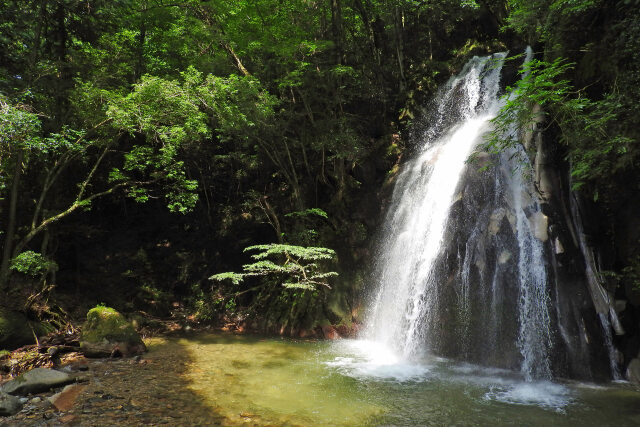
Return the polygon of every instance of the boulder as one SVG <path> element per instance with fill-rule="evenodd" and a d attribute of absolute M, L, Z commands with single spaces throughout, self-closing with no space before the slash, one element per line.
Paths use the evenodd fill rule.
<path fill-rule="evenodd" d="M 633 358 L 627 368 L 627 372 L 626 374 L 629 381 L 636 384 L 640 384 L 640 359 L 636 358 L 634 360 Z"/>
<path fill-rule="evenodd" d="M 340 337 L 352 338 L 356 338 L 358 333 L 360 329 L 360 324 L 354 322 L 348 325 L 342 324 L 337 326 L 336 329 Z"/>
<path fill-rule="evenodd" d="M 9 416 L 13 415 L 18 412 L 22 409 L 23 405 L 19 398 L 6 393 L 0 391 L 0 416 Z"/>
<path fill-rule="evenodd" d="M 324 325 L 326 326 L 321 326 L 321 328 L 324 338 L 330 340 L 335 340 L 341 338 L 338 332 L 333 326 L 329 325 Z"/>
<path fill-rule="evenodd" d="M 80 342 L 81 351 L 88 357 L 131 356 L 146 352 L 146 347 L 139 335 L 130 323 L 118 312 L 111 308 L 103 306 L 97 306 L 89 311 L 87 315 L 87 320 L 83 326 Z"/>
<path fill-rule="evenodd" d="M 35 340 L 27 318 L 21 313 L 0 308 L 0 350 L 3 349 L 12 350 L 27 344 L 31 344 L 35 343 Z M 36 329 L 36 333 L 40 332 Z"/>
<path fill-rule="evenodd" d="M 43 368 L 36 368 L 27 372 L 4 384 L 1 391 L 13 395 L 23 395 L 41 393 L 60 386 L 68 384 L 76 380 L 69 374 L 51 369 Z"/>

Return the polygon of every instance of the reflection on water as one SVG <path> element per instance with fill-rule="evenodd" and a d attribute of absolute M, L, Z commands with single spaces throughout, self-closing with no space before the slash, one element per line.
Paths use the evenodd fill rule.
<path fill-rule="evenodd" d="M 385 348 L 373 342 L 346 340 L 334 342 L 316 342 L 217 334 L 179 340 L 194 361 L 189 374 L 192 389 L 201 395 L 233 423 L 289 425 L 541 425 L 625 426 L 640 425 L 640 390 L 623 383 L 599 385 L 566 382 L 524 382 L 519 373 L 455 362 L 440 358 L 426 356 L 418 360 L 404 361 Z"/>

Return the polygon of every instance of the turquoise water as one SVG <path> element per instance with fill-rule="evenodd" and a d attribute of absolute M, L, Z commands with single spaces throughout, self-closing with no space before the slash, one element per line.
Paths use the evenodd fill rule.
<path fill-rule="evenodd" d="M 210 334 L 178 341 L 193 361 L 189 373 L 190 387 L 227 418 L 230 424 L 249 423 L 256 425 L 333 425 L 337 426 L 376 425 L 425 425 L 612 426 L 640 426 L 640 389 L 625 383 L 591 384 L 572 382 L 524 382 L 518 373 L 476 366 L 428 356 L 418 361 L 404 361 L 377 344 L 363 341 L 347 340 L 332 342 L 301 341 L 220 334 Z"/>

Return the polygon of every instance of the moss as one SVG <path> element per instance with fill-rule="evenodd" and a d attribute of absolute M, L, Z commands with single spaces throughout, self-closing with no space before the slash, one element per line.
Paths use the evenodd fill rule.
<path fill-rule="evenodd" d="M 135 343 L 141 341 L 140 337 L 131 324 L 118 312 L 114 309 L 109 307 L 99 305 L 92 309 L 87 314 L 87 320 L 83 327 L 82 340 L 87 342 L 98 343 L 104 340 L 112 342 L 118 341 Z"/>

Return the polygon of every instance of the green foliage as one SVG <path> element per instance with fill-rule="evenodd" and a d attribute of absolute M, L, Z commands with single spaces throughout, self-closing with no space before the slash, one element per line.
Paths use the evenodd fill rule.
<path fill-rule="evenodd" d="M 208 279 L 218 281 L 223 281 L 228 280 L 235 285 L 237 285 L 244 280 L 245 275 L 244 275 L 240 273 L 229 272 L 225 272 L 223 273 L 215 274 Z"/>
<path fill-rule="evenodd" d="M 629 265 L 622 269 L 622 279 L 637 291 L 640 291 L 640 256 L 636 256 Z"/>
<path fill-rule="evenodd" d="M 550 63 L 534 59 L 524 65 L 519 72 L 522 76 L 513 87 L 507 87 L 506 94 L 502 97 L 503 105 L 498 114 L 492 121 L 493 126 L 492 130 L 487 136 L 482 148 L 492 152 L 499 152 L 519 143 L 521 137 L 525 131 L 534 128 L 537 123 L 559 123 L 580 112 L 589 101 L 579 97 L 574 97 L 575 91 L 569 80 L 563 77 L 574 66 L 561 57 Z M 533 109 L 534 105 L 538 105 L 543 109 L 540 114 Z"/>
<path fill-rule="evenodd" d="M 37 115 L 26 110 L 25 106 L 17 106 L 10 104 L 6 98 L 0 95 L 0 147 L 5 153 L 17 149 L 28 149 L 38 144 L 38 138 L 41 127 L 41 123 Z"/>
<path fill-rule="evenodd" d="M 312 208 L 301 211 L 295 211 L 284 215 L 287 217 L 308 218 L 306 217 L 316 216 L 321 218 L 328 219 L 328 215 L 324 210 L 317 208 Z"/>
<path fill-rule="evenodd" d="M 35 277 L 40 276 L 51 271 L 55 271 L 59 268 L 56 263 L 40 254 L 32 251 L 25 251 L 14 257 L 11 261 L 10 269 L 23 274 Z"/>
<path fill-rule="evenodd" d="M 617 133 L 613 125 L 617 122 L 622 106 L 619 94 L 611 93 L 599 101 L 593 101 L 586 97 L 583 90 L 576 90 L 567 75 L 576 66 L 562 57 L 550 62 L 533 59 L 520 70 L 522 77 L 513 87 L 507 88 L 507 93 L 503 98 L 504 104 L 496 117 L 492 120 L 493 128 L 480 148 L 493 152 L 497 152 L 508 149 L 519 143 L 523 134 L 527 131 L 540 131 L 553 127 L 559 129 L 559 142 L 567 146 L 572 165 L 573 187 L 577 190 L 587 183 L 602 180 L 608 180 L 619 171 L 632 166 L 639 153 L 636 140 Z M 536 110 L 533 106 L 539 106 L 541 110 Z"/>
<path fill-rule="evenodd" d="M 548 40 L 553 37 L 558 28 L 558 23 L 567 20 L 574 19 L 578 15 L 595 10 L 603 6 L 603 0 L 508 0 L 510 11 L 507 20 L 507 24 L 506 28 L 510 28 L 521 34 L 528 35 L 532 42 L 538 39 L 544 40 Z"/>
<path fill-rule="evenodd" d="M 451 0 L 326 2 L 291 0 L 150 2 L 146 0 L 40 1 L 0 0 L 0 91 L 7 114 L 0 115 L 0 211 L 8 213 L 7 189 L 17 182 L 16 233 L 2 243 L 19 245 L 17 252 L 46 246 L 45 230 L 50 230 L 51 244 L 87 243 L 94 247 L 94 236 L 106 230 L 102 224 L 130 224 L 117 218 L 123 211 L 129 219 L 145 212 L 142 224 L 136 223 L 136 233 L 156 221 L 157 205 L 185 215 L 161 229 L 168 234 L 189 229 L 214 238 L 210 244 L 184 243 L 195 267 L 176 273 L 181 267 L 167 266 L 166 270 L 180 276 L 179 283 L 189 283 L 208 269 L 218 247 L 232 254 L 252 241 L 263 241 L 265 220 L 291 248 L 254 261 L 251 274 L 265 274 L 263 290 L 234 297 L 217 295 L 217 289 L 202 290 L 216 313 L 234 304 L 267 307 L 272 303 L 284 306 L 308 291 L 280 289 L 279 284 L 314 286 L 298 276 L 306 274 L 318 282 L 328 283 L 322 272 L 328 259 L 306 260 L 292 248 L 332 247 L 345 239 L 363 245 L 367 229 L 359 225 L 346 233 L 335 224 L 357 224 L 354 216 L 370 214 L 362 195 L 375 193 L 376 173 L 402 154 L 405 146 L 398 144 L 381 160 L 378 149 L 412 117 L 417 117 L 422 104 L 467 56 L 496 45 L 494 38 L 482 33 L 481 13 L 484 2 Z M 74 211 L 82 212 L 97 206 L 96 214 L 77 217 L 79 227 L 57 227 Z M 131 208 L 122 195 L 148 206 Z M 240 233 L 246 240 L 229 240 Z M 302 302 L 294 310 L 306 312 Z M 150 284 L 138 279 L 136 287 Z M 232 262 L 223 254 L 220 263 Z M 225 282 L 239 278 L 230 274 Z M 467 28 L 478 28 L 472 36 Z"/>
<path fill-rule="evenodd" d="M 306 247 L 283 244 L 266 244 L 264 245 L 256 245 L 245 248 L 244 252 L 260 251 L 250 257 L 257 261 L 243 266 L 244 273 L 222 273 L 211 276 L 211 280 L 218 281 L 231 280 L 234 284 L 238 284 L 246 277 L 275 275 L 280 278 L 282 287 L 310 290 L 316 289 L 317 285 L 331 288 L 326 279 L 339 275 L 335 272 L 329 271 L 323 271 L 317 261 L 326 261 L 334 259 L 336 255 L 332 249 L 317 247 Z M 266 258 L 274 258 L 275 262 Z"/>
<path fill-rule="evenodd" d="M 185 213 L 192 209 L 197 201 L 198 182 L 187 178 L 184 162 L 179 159 L 181 153 L 202 142 L 204 138 L 211 136 L 210 124 L 214 125 L 219 140 L 253 141 L 266 125 L 266 121 L 272 114 L 276 101 L 261 89 L 259 82 L 250 77 L 231 76 L 224 78 L 209 75 L 205 78 L 191 66 L 181 74 L 182 82 L 145 75 L 129 95 L 111 100 L 107 113 L 116 128 L 144 136 L 145 144 L 134 146 L 124 157 L 123 168 L 114 168 L 110 174 L 110 181 L 115 182 L 124 180 L 133 182 L 128 194 L 137 201 L 144 202 L 150 198 L 146 183 L 137 184 L 135 177 L 140 174 L 151 176 L 153 180 L 162 179 L 170 211 Z"/>

